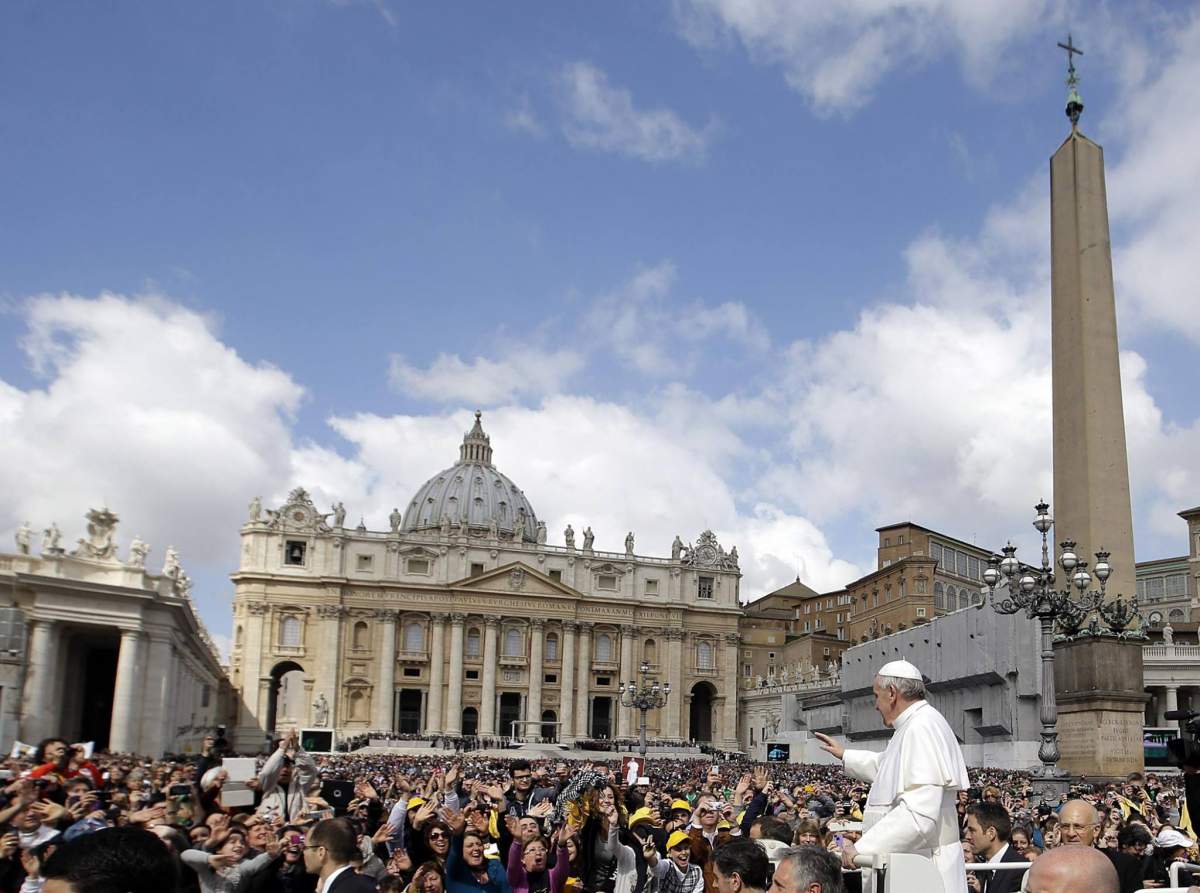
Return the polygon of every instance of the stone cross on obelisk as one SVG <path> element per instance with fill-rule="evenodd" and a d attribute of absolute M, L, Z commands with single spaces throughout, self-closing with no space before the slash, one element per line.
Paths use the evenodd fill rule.
<path fill-rule="evenodd" d="M 1114 571 L 1107 582 L 1108 598 L 1133 598 L 1136 589 L 1131 504 L 1120 372 L 1111 250 L 1102 148 L 1079 132 L 1078 123 L 1083 107 L 1073 60 L 1079 50 L 1067 39 L 1068 65 L 1066 113 L 1072 124 L 1071 133 L 1051 158 L 1053 481 L 1056 540 L 1076 540 L 1078 556 L 1092 564 L 1096 550 L 1109 550 Z M 1056 673 L 1062 765 L 1071 772 L 1091 776 L 1117 776 L 1142 767 L 1142 732 L 1144 701 L 1140 642 L 1101 637 L 1073 642 L 1057 648 Z"/>

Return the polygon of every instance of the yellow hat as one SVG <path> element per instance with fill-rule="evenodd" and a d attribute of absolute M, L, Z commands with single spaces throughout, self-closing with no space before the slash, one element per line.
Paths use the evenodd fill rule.
<path fill-rule="evenodd" d="M 652 821 L 651 810 L 645 806 L 634 811 L 630 816 L 627 824 L 631 828 L 642 822 L 648 822 Z"/>
<path fill-rule="evenodd" d="M 413 797 L 408 800 L 407 807 L 410 811 L 418 808 L 425 804 L 426 801 L 420 797 Z"/>
<path fill-rule="evenodd" d="M 691 839 L 687 833 L 678 829 L 670 835 L 667 844 L 667 849 L 670 850 L 687 843 L 690 847 Z"/>
<path fill-rule="evenodd" d="M 680 799 L 676 799 L 671 804 L 671 811 L 680 810 L 687 811 L 690 813 L 692 809 L 691 805 L 686 800 Z"/>

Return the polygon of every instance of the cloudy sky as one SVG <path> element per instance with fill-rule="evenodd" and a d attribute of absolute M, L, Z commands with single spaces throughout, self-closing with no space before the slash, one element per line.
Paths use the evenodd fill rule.
<path fill-rule="evenodd" d="M 836 587 L 873 565 L 874 527 L 907 518 L 992 547 L 1010 536 L 1029 546 L 1031 504 L 1050 492 L 1048 158 L 1065 136 L 1062 39 L 1069 30 L 1082 48 L 1083 131 L 1106 146 L 1138 559 L 1183 553 L 1182 509 L 1200 503 L 1200 407 L 1196 387 L 1200 316 L 1200 8 L 1180 3 L 1079 4 L 1054 0 L 848 0 L 834 5 L 767 0 L 678 0 L 656 4 L 424 4 L 387 0 L 243 0 L 234 4 L 15 2 L 0 6 L 0 182 L 5 224 L 0 246 L 0 529 L 6 540 L 23 520 L 81 535 L 86 508 L 106 503 L 122 517 L 120 540 L 149 539 L 155 568 L 170 542 L 198 582 L 198 602 L 214 633 L 227 634 L 238 528 L 252 495 L 274 505 L 297 483 L 379 529 L 427 477 L 452 463 L 473 409 L 483 408 L 499 466 L 523 488 L 557 539 L 566 522 L 594 527 L 597 547 L 618 549 L 630 528 L 650 555 L 710 527 L 742 553 L 744 596 L 756 597 L 799 576 L 817 589 Z"/>

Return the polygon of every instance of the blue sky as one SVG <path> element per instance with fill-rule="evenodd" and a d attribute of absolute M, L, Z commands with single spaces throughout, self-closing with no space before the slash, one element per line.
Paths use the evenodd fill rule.
<path fill-rule="evenodd" d="M 377 525 L 429 475 L 450 463 L 474 407 L 484 408 L 499 467 L 519 482 L 553 530 L 583 520 L 613 549 L 631 527 L 648 553 L 712 526 L 745 557 L 744 595 L 758 595 L 800 573 L 817 588 L 834 586 L 870 566 L 874 526 L 908 517 L 982 544 L 1026 533 L 1028 509 L 1049 488 L 1047 159 L 1065 135 L 1062 39 L 1069 28 L 1083 49 L 1084 130 L 1107 148 L 1139 559 L 1181 553 L 1186 545 L 1176 511 L 1200 502 L 1200 432 L 1195 391 L 1200 174 L 1194 154 L 1200 108 L 1196 7 L 1025 2 L 805 4 L 687 0 L 662 5 L 561 3 L 536 6 L 248 0 L 233 5 L 12 3 L 0 8 L 0 179 L 7 225 L 0 246 L 0 460 L 0 529 L 55 520 L 74 536 L 87 507 L 104 500 L 123 517 L 122 534 L 180 547 L 210 627 L 227 632 L 237 524 L 255 492 L 270 504 L 298 482 Z"/>

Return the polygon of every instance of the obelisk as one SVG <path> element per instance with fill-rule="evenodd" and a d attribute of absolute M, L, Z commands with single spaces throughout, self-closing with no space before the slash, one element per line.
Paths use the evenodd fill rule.
<path fill-rule="evenodd" d="M 1082 134 L 1077 126 L 1083 107 L 1072 57 L 1079 53 L 1068 38 L 1068 95 L 1067 112 L 1072 132 L 1051 158 L 1053 485 L 1056 541 L 1075 540 L 1078 557 L 1093 567 L 1097 550 L 1108 550 L 1113 571 L 1107 582 L 1106 600 L 1136 595 L 1131 505 L 1103 156 L 1102 148 Z M 1143 684 L 1140 643 L 1104 636 L 1073 642 L 1055 649 L 1062 767 L 1087 776 L 1118 776 L 1142 767 Z M 1067 574 L 1061 574 L 1060 587 L 1070 584 Z"/>

